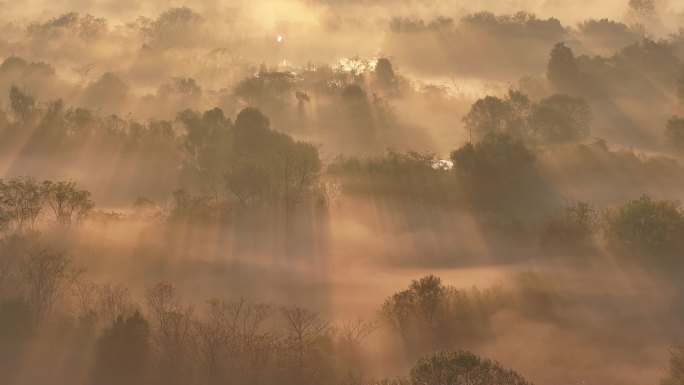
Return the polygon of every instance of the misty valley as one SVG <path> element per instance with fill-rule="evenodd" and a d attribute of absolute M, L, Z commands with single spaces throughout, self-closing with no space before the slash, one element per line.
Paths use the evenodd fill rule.
<path fill-rule="evenodd" d="M 684 102 L 684 3 L 678 0 L 502 0 L 498 1 L 390 0 L 119 1 L 31 0 L 24 4 L 0 1 L 0 385 L 684 385 Z"/>

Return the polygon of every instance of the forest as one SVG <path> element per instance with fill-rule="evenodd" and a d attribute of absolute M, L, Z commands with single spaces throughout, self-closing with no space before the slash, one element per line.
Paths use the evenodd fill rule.
<path fill-rule="evenodd" d="M 385 0 L 235 0 L 229 1 L 33 0 L 22 3 L 0 1 L 0 385 L 684 385 L 684 99 L 684 3 L 678 0 Z"/>

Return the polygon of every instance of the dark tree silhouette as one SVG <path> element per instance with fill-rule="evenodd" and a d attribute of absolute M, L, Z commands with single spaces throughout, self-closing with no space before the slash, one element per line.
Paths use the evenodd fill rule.
<path fill-rule="evenodd" d="M 570 91 L 576 89 L 579 78 L 579 70 L 572 50 L 562 42 L 556 44 L 551 51 L 546 74 L 548 81 L 557 89 L 563 91 Z"/>
<path fill-rule="evenodd" d="M 150 341 L 150 328 L 147 321 L 138 311 L 126 319 L 119 315 L 115 322 L 104 331 L 97 344 L 92 380 L 92 385 L 143 385 L 148 383 L 152 351 Z"/>
<path fill-rule="evenodd" d="M 412 385 L 532 385 L 515 371 L 503 368 L 498 362 L 483 358 L 467 351 L 459 351 L 457 352 L 439 352 L 422 357 L 415 364 L 411 370 L 410 375 Z"/>

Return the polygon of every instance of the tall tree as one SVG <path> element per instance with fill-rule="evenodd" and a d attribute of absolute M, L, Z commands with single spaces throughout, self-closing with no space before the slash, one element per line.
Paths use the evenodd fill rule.
<path fill-rule="evenodd" d="M 573 51 L 562 42 L 556 44 L 550 53 L 550 57 L 547 66 L 546 76 L 550 83 L 557 89 L 561 91 L 571 91 L 576 89 L 579 78 L 579 71 Z"/>
<path fill-rule="evenodd" d="M 68 289 L 74 284 L 78 271 L 71 267 L 72 261 L 65 251 L 55 249 L 48 246 L 38 245 L 29 248 L 25 256 L 19 263 L 19 268 L 25 287 L 25 297 L 31 309 L 36 320 L 40 321 L 50 314 L 55 303 L 62 298 Z"/>

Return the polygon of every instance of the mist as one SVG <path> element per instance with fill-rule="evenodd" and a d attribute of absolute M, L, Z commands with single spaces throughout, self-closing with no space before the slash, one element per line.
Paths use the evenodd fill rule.
<path fill-rule="evenodd" d="M 684 4 L 674 0 L 563 1 L 559 0 L 462 1 L 408 0 L 149 1 L 0 1 L 0 383 L 10 385 L 187 385 L 242 384 L 265 385 L 485 385 L 566 384 L 675 385 L 684 383 L 684 284 L 684 79 Z"/>

